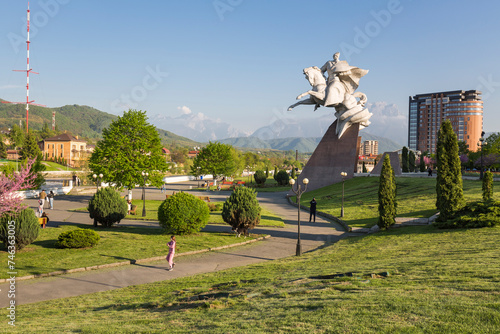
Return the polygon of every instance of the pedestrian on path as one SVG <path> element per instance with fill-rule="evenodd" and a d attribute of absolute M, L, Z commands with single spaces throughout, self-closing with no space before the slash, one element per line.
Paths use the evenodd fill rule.
<path fill-rule="evenodd" d="M 314 218 L 313 222 L 315 222 L 316 214 L 316 207 L 317 203 L 314 197 L 313 198 L 310 202 L 310 215 L 309 222 L 311 222 L 311 219 Z"/>
<path fill-rule="evenodd" d="M 42 199 L 39 199 L 38 202 L 38 217 L 41 218 L 43 214 L 44 202 Z"/>
<path fill-rule="evenodd" d="M 428 176 L 432 176 L 432 169 L 429 165 L 427 172 L 428 170 Z"/>
<path fill-rule="evenodd" d="M 52 190 L 51 190 L 49 194 L 47 196 L 49 204 L 49 209 L 51 209 L 52 211 L 53 207 L 54 197 L 55 195 Z"/>
<path fill-rule="evenodd" d="M 170 242 L 167 243 L 167 244 L 169 248 L 169 252 L 166 258 L 169 264 L 169 268 L 166 270 L 170 271 L 174 269 L 172 268 L 176 265 L 175 264 L 173 261 L 175 253 L 176 243 L 175 236 L 173 235 L 172 234 Z"/>
<path fill-rule="evenodd" d="M 42 207 L 43 209 L 43 205 L 45 204 L 45 202 L 47 195 L 44 189 L 43 189 L 41 193 L 40 192 L 39 197 L 42 203 L 42 205 L 41 203 Z"/>

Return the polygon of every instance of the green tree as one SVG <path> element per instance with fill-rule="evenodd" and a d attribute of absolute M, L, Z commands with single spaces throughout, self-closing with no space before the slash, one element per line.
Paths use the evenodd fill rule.
<path fill-rule="evenodd" d="M 7 157 L 7 147 L 5 143 L 4 143 L 2 139 L 0 139 L 0 159 L 6 159 Z"/>
<path fill-rule="evenodd" d="M 415 153 L 412 151 L 410 151 L 409 154 L 408 162 L 409 172 L 415 172 L 416 167 L 415 160 L 416 160 Z"/>
<path fill-rule="evenodd" d="M 438 220 L 445 221 L 449 219 L 453 213 L 461 209 L 465 204 L 463 193 L 463 188 L 460 159 L 458 153 L 458 146 L 457 137 L 452 128 L 451 122 L 447 120 L 442 123 L 438 133 L 437 150 L 436 148 L 437 170 L 436 191 L 437 195 L 436 206 L 440 213 Z"/>
<path fill-rule="evenodd" d="M 425 172 L 426 168 L 424 156 L 426 156 L 427 152 L 425 151 L 421 153 L 420 158 L 419 168 L 420 172 Z"/>
<path fill-rule="evenodd" d="M 14 240 L 16 250 L 19 250 L 35 241 L 39 234 L 40 226 L 38 219 L 31 208 L 25 208 L 18 212 L 10 212 L 6 213 L 0 217 L 0 241 L 2 241 L 6 247 L 11 246 L 10 241 Z M 10 239 L 10 236 L 15 235 L 15 239 Z M 8 232 L 14 230 L 14 234 Z M 15 224 L 11 224 L 14 220 Z"/>
<path fill-rule="evenodd" d="M 269 176 L 269 168 L 267 165 L 266 168 L 265 173 L 267 179 Z"/>
<path fill-rule="evenodd" d="M 260 223 L 260 217 L 261 209 L 257 198 L 256 193 L 253 189 L 245 187 L 237 187 L 232 193 L 228 199 L 224 202 L 222 212 L 222 217 L 224 221 L 233 227 L 233 230 L 240 234 L 248 235 L 248 229 L 252 229 Z"/>
<path fill-rule="evenodd" d="M 147 122 L 146 111 L 129 110 L 116 120 L 111 123 L 108 128 L 103 129 L 103 140 L 97 142 L 96 147 L 89 160 L 89 167 L 92 174 L 103 174 L 103 181 L 115 184 L 119 188 L 125 187 L 132 189 L 144 183 L 142 171 L 147 171 L 149 174 L 147 182 L 158 187 L 163 183 L 162 178 L 167 166 L 162 150 L 162 146 L 159 135 L 155 127 Z"/>
<path fill-rule="evenodd" d="M 379 189 L 378 195 L 379 201 L 378 209 L 379 213 L 378 226 L 382 229 L 386 229 L 395 223 L 396 211 L 397 206 L 396 197 L 396 186 L 395 175 L 391 165 L 389 155 L 385 155 L 380 176 Z"/>
<path fill-rule="evenodd" d="M 254 178 L 256 183 L 260 185 L 265 183 L 267 178 L 265 172 L 261 170 L 257 170 L 254 174 Z"/>
<path fill-rule="evenodd" d="M 207 146 L 203 148 L 195 158 L 191 167 L 191 171 L 194 175 L 198 169 L 201 174 L 211 174 L 214 178 L 218 178 L 222 176 L 227 176 L 234 175 L 237 168 L 237 163 L 236 153 L 232 146 L 218 142 L 210 142 Z"/>
<path fill-rule="evenodd" d="M 487 201 L 492 199 L 493 195 L 493 175 L 490 171 L 486 171 L 483 176 L 482 189 L 482 195 L 483 201 Z"/>
<path fill-rule="evenodd" d="M 99 223 L 104 227 L 111 227 L 114 223 L 118 223 L 127 215 L 127 204 L 124 198 L 115 190 L 111 188 L 101 188 L 95 193 L 89 201 L 88 208 L 87 208 L 91 219 L 94 219 L 94 227 Z"/>
<path fill-rule="evenodd" d="M 12 128 L 10 130 L 9 137 L 11 144 L 12 147 L 20 147 L 23 145 L 25 134 L 22 130 L 18 125 L 14 124 Z"/>
<path fill-rule="evenodd" d="M 22 161 L 22 165 L 26 166 L 28 160 L 32 159 L 36 159 L 35 163 L 31 167 L 30 174 L 36 175 L 34 182 L 33 189 L 37 189 L 41 187 L 45 182 L 45 177 L 43 173 L 46 169 L 45 165 L 42 165 L 43 155 L 38 145 L 37 140 L 35 134 L 30 130 L 26 135 L 24 141 L 23 147 L 20 151 L 20 158 Z"/>
<path fill-rule="evenodd" d="M 296 173 L 295 166 L 292 166 L 291 174 L 291 178 L 294 179 L 296 178 Z"/>
<path fill-rule="evenodd" d="M 366 166 L 365 161 L 363 161 L 362 164 L 362 173 L 367 173 L 368 172 Z"/>
<path fill-rule="evenodd" d="M 276 177 L 278 173 L 278 167 L 276 166 L 275 165 L 273 177 L 276 181 Z"/>
<path fill-rule="evenodd" d="M 409 172 L 408 157 L 408 149 L 405 145 L 402 150 L 402 158 L 401 156 L 402 162 L 402 172 L 406 173 Z"/>

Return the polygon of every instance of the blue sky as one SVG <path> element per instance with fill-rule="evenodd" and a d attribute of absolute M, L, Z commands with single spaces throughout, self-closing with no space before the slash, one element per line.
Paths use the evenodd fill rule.
<path fill-rule="evenodd" d="M 206 117 L 225 121 L 244 131 L 251 132 L 279 117 L 319 117 L 333 111 L 324 107 L 312 114 L 312 107 L 298 107 L 292 112 L 286 112 L 286 108 L 295 101 L 295 97 L 309 88 L 301 69 L 314 65 L 321 66 L 337 51 L 352 65 L 371 70 L 362 80 L 358 90 L 367 94 L 369 103 L 382 102 L 396 105 L 400 115 L 388 114 L 386 118 L 398 117 L 399 121 L 407 115 L 408 96 L 426 92 L 462 89 L 480 89 L 484 96 L 484 128 L 485 132 L 500 131 L 500 69 L 499 65 L 500 3 L 493 1 L 427 1 L 405 0 L 327 1 L 319 0 L 299 1 L 229 0 L 157 1 L 31 0 L 31 34 L 30 57 L 31 67 L 41 75 L 31 75 L 30 96 L 39 103 L 54 107 L 70 104 L 88 105 L 113 114 L 120 114 L 127 106 L 148 111 L 149 115 L 162 114 L 174 117 L 184 112 L 203 113 Z M 25 22 L 27 2 L 0 0 L 0 98 L 16 101 L 25 101 L 25 76 L 12 70 L 26 68 Z"/>

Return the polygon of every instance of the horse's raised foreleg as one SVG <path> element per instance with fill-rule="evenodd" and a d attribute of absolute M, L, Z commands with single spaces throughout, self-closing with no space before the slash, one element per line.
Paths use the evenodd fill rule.
<path fill-rule="evenodd" d="M 316 104 L 316 100 L 315 102 L 312 98 L 307 98 L 309 99 L 302 100 L 290 106 L 289 105 L 288 111 L 290 111 L 294 108 L 299 105 L 305 104 L 307 105 Z"/>

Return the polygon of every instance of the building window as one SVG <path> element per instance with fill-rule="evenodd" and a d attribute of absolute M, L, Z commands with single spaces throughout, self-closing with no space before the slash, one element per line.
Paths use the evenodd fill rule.
<path fill-rule="evenodd" d="M 61 144 L 61 149 L 63 149 L 63 144 Z"/>
<path fill-rule="evenodd" d="M 62 154 L 61 152 L 60 157 L 63 157 L 63 153 Z"/>

